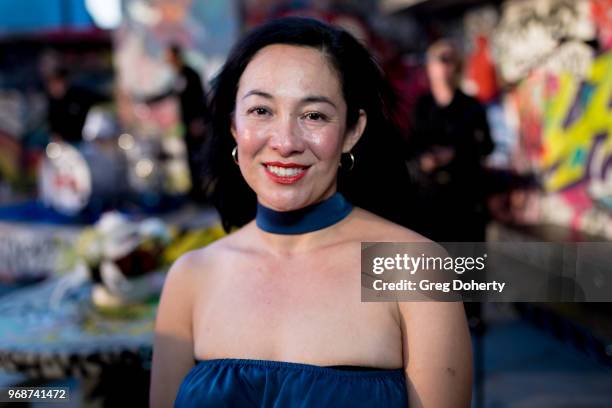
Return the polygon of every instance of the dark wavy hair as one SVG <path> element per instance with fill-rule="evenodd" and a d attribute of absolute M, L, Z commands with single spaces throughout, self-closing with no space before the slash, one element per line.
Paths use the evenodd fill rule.
<path fill-rule="evenodd" d="M 342 91 L 347 107 L 347 130 L 356 124 L 360 108 L 367 113 L 367 125 L 361 138 L 352 151 L 355 158 L 355 166 L 350 170 L 339 169 L 338 189 L 351 203 L 404 225 L 409 207 L 406 193 L 408 179 L 402 155 L 403 146 L 394 117 L 396 99 L 379 66 L 363 45 L 347 32 L 314 19 L 298 17 L 287 17 L 268 22 L 252 30 L 234 46 L 220 72 L 213 80 L 209 105 L 209 144 L 206 163 L 208 176 L 211 181 L 210 198 L 220 214 L 224 228 L 228 231 L 233 227 L 240 227 L 254 218 L 256 210 L 256 197 L 241 175 L 239 168 L 233 161 L 231 153 L 235 143 L 230 130 L 239 80 L 246 67 L 256 53 L 267 45 L 282 44 L 316 48 L 323 53 L 340 78 Z"/>

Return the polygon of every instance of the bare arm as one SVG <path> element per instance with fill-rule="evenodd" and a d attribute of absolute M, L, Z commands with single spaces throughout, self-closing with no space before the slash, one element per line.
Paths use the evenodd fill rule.
<path fill-rule="evenodd" d="M 409 407 L 434 407 L 438 408 L 451 407 L 469 407 L 471 402 L 472 374 L 472 353 L 470 336 L 462 302 L 407 302 L 398 303 L 402 328 L 404 363 L 409 394 Z"/>
<path fill-rule="evenodd" d="M 194 364 L 192 325 L 193 278 L 190 272 L 195 269 L 190 265 L 194 263 L 192 254 L 187 254 L 177 260 L 169 272 L 164 285 L 156 318 L 150 393 L 150 408 L 163 408 L 172 407 L 181 382 Z"/>

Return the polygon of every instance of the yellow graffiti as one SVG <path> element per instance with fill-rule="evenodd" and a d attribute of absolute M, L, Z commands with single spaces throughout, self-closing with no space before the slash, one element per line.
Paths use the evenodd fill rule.
<path fill-rule="evenodd" d="M 569 74 L 560 74 L 558 91 L 547 102 L 544 114 L 542 142 L 543 146 L 541 162 L 544 169 L 554 168 L 544 180 L 546 191 L 557 191 L 586 179 L 590 172 L 600 173 L 608 158 L 612 155 L 612 94 L 612 52 L 595 59 L 587 76 L 584 80 L 587 87 L 581 86 L 581 80 Z M 589 169 L 587 161 L 595 148 L 601 149 L 596 155 L 601 159 L 599 163 L 593 163 Z M 602 144 L 595 146 L 596 135 L 607 135 Z M 567 127 L 567 122 L 569 115 L 576 116 Z M 571 112 L 578 106 L 578 113 Z"/>

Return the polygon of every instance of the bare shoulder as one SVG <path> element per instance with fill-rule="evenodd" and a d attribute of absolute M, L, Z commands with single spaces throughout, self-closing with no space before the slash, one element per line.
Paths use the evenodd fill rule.
<path fill-rule="evenodd" d="M 227 268 L 228 264 L 239 258 L 238 254 L 244 256 L 246 251 L 254 245 L 247 245 L 251 240 L 248 235 L 248 228 L 243 228 L 225 236 L 203 247 L 185 253 L 178 258 L 171 267 L 166 281 L 176 285 L 185 287 L 185 292 L 190 292 L 197 287 L 199 295 L 207 287 L 207 283 L 213 281 L 219 277 L 218 273 L 225 273 L 233 268 Z"/>
<path fill-rule="evenodd" d="M 368 211 L 358 208 L 355 211 L 355 223 L 354 228 L 359 231 L 359 240 L 363 242 L 383 242 L 404 243 L 411 244 L 405 249 L 415 251 L 421 254 L 425 253 L 429 256 L 435 256 L 443 258 L 449 255 L 446 250 L 439 244 L 408 228 L 394 223 Z M 398 302 L 398 311 L 400 315 L 405 314 L 409 314 L 412 316 L 426 316 L 431 312 L 436 313 L 443 321 L 448 310 L 454 310 L 459 307 L 455 304 L 449 303 L 442 305 L 437 302 L 419 301 L 415 302 Z M 424 296 L 421 300 L 428 300 L 428 296 Z M 447 310 L 443 313 L 439 313 L 443 310 Z M 394 246 L 393 251 L 397 251 Z M 443 280 L 441 276 L 437 278 Z"/>
<path fill-rule="evenodd" d="M 187 285 L 195 279 L 196 279 L 199 274 L 198 272 L 206 269 L 206 265 L 211 263 L 211 252 L 207 247 L 187 252 L 180 256 L 173 264 L 168 274 L 168 279 L 178 283 L 181 282 Z"/>
<path fill-rule="evenodd" d="M 174 263 L 170 272 L 180 276 L 184 279 L 190 280 L 197 279 L 205 279 L 214 275 L 217 271 L 222 270 L 226 272 L 228 269 L 224 267 L 227 262 L 235 258 L 239 255 L 244 256 L 256 247 L 251 236 L 252 225 L 248 224 L 240 229 L 225 236 L 201 248 L 187 252 L 178 258 Z"/>
<path fill-rule="evenodd" d="M 203 274 L 207 271 L 213 271 L 218 263 L 233 252 L 238 251 L 241 245 L 242 235 L 240 230 L 227 235 L 203 247 L 185 253 L 178 258 L 172 266 L 170 273 L 186 278 L 198 276 Z"/>
<path fill-rule="evenodd" d="M 410 229 L 390 221 L 375 214 L 361 208 L 355 208 L 353 216 L 354 225 L 359 231 L 363 241 L 382 242 L 433 242 L 427 238 Z"/>

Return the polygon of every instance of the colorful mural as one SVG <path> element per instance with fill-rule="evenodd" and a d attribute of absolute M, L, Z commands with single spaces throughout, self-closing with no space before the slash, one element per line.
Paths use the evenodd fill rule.
<path fill-rule="evenodd" d="M 537 217 L 529 217 L 531 222 L 560 224 L 575 230 L 612 238 L 612 12 L 612 0 L 508 0 L 502 6 L 497 17 L 491 8 L 474 9 L 464 16 L 464 42 L 467 53 L 464 88 L 485 102 L 496 148 L 488 161 L 491 166 L 535 178 L 541 187 L 537 199 Z M 502 92 L 495 98 L 493 72 L 498 72 Z M 487 67 L 489 61 L 494 65 L 494 71 Z M 533 201 L 535 189 L 528 192 Z"/>
<path fill-rule="evenodd" d="M 538 67 L 548 59 L 555 55 L 557 47 L 570 40 L 581 41 L 593 40 L 597 34 L 591 15 L 590 0 L 538 0 L 534 1 L 507 1 L 503 6 L 501 18 L 493 35 L 493 48 L 494 56 L 503 79 L 510 82 L 516 82 L 528 75 L 531 70 Z M 575 60 L 571 59 L 563 59 L 569 63 L 570 70 Z"/>
<path fill-rule="evenodd" d="M 543 125 L 543 134 L 542 167 L 546 173 L 545 186 L 548 191 L 562 191 L 581 183 L 593 180 L 601 181 L 605 179 L 608 168 L 612 165 L 612 137 L 609 137 L 612 130 L 612 53 L 607 53 L 595 60 L 587 77 L 581 81 L 566 73 L 551 78 L 549 84 L 549 92 L 546 104 L 546 113 Z"/>
<path fill-rule="evenodd" d="M 586 17 L 594 25 L 601 41 L 603 25 L 612 30 L 612 19 L 604 24 L 602 16 L 585 14 L 585 1 L 574 2 L 543 0 L 532 2 L 512 2 L 504 10 L 511 15 L 502 14 L 502 23 L 495 32 L 497 52 L 504 46 L 510 47 L 505 51 L 516 57 L 517 53 L 534 52 L 538 47 L 525 51 L 526 47 L 500 41 L 500 36 L 509 38 L 510 33 L 528 38 L 541 45 L 548 41 L 549 48 L 542 46 L 540 50 L 521 59 L 498 59 L 498 66 L 505 79 L 515 81 L 516 85 L 507 92 L 505 97 L 516 116 L 516 139 L 508 163 L 516 172 L 534 174 L 540 181 L 542 189 L 540 197 L 540 222 L 551 222 L 612 239 L 612 52 L 605 50 L 604 43 L 598 50 L 590 42 L 591 34 Z M 570 27 L 555 25 L 552 20 L 567 21 L 572 16 Z M 509 21 L 522 22 L 523 28 L 509 28 Z M 601 6 L 602 0 L 592 0 L 593 10 Z M 537 12 L 527 12 L 528 7 L 539 11 L 541 18 L 536 18 Z M 507 117 L 500 116 L 496 120 L 507 123 Z M 560 33 L 570 36 L 561 41 Z M 522 15 L 516 8 L 522 8 Z"/>

